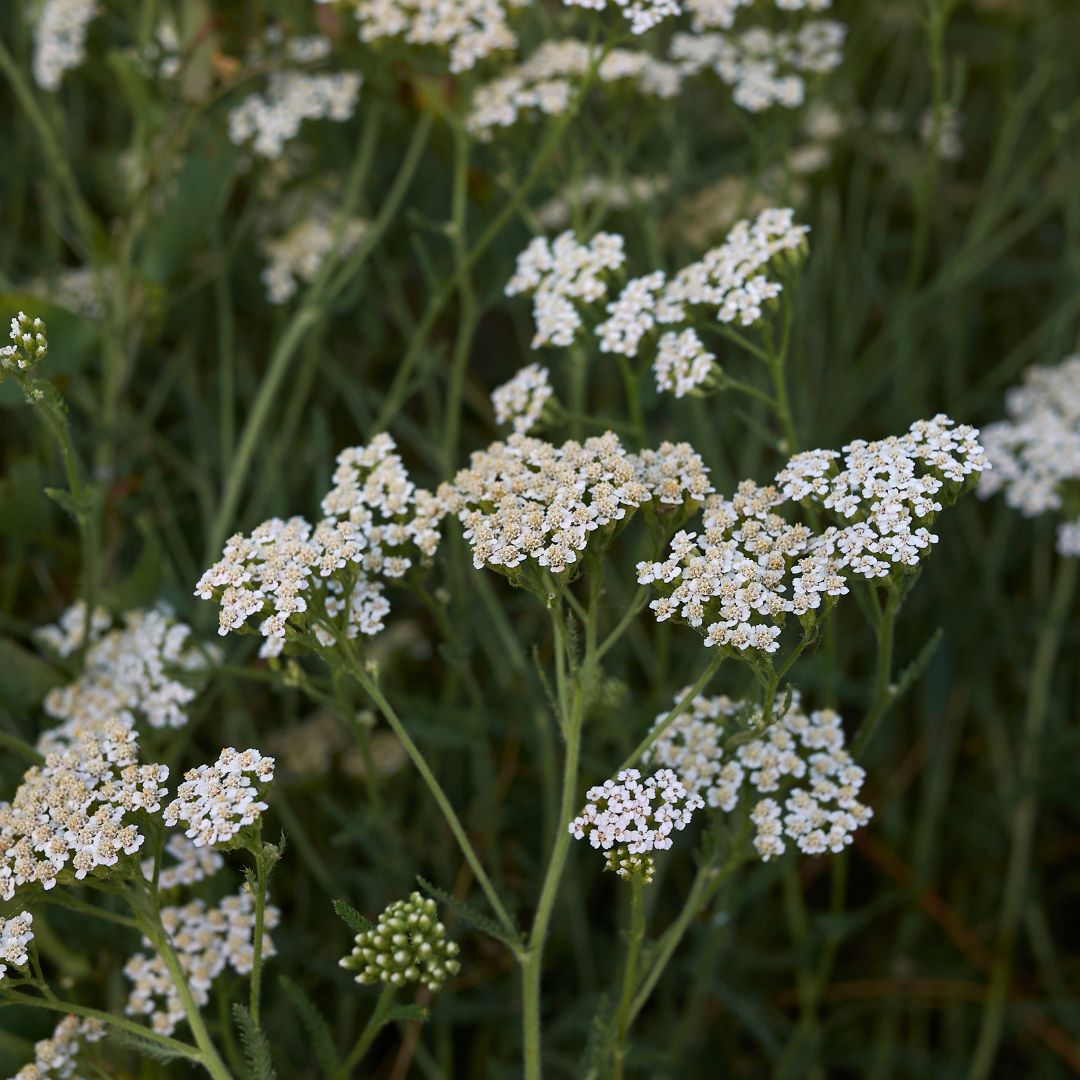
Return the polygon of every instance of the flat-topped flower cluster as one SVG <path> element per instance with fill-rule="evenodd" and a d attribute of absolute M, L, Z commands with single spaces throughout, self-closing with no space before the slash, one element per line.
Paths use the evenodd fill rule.
<path fill-rule="evenodd" d="M 37 1041 L 34 1045 L 34 1061 L 22 1067 L 10 1080 L 67 1080 L 74 1077 L 79 1055 L 85 1044 L 98 1042 L 105 1037 L 106 1029 L 102 1021 L 92 1018 L 80 1018 L 69 1014 L 58 1023 L 51 1037 Z"/>
<path fill-rule="evenodd" d="M 34 937 L 32 929 L 33 917 L 30 912 L 24 912 L 6 918 L 0 915 L 0 981 L 4 978 L 9 965 L 16 968 L 25 967 L 29 961 L 27 947 Z"/>
<path fill-rule="evenodd" d="M 332 488 L 322 501 L 323 519 L 314 526 L 301 517 L 265 521 L 248 536 L 237 534 L 227 541 L 222 559 L 202 575 L 194 594 L 220 603 L 219 632 L 222 636 L 256 618 L 264 640 L 260 656 L 279 655 L 289 629 L 294 637 L 310 634 L 322 647 L 330 647 L 343 635 L 348 638 L 379 633 L 390 607 L 383 594 L 385 581 L 398 579 L 433 556 L 439 542 L 439 525 L 446 509 L 438 498 L 413 484 L 389 434 L 377 435 L 368 446 L 345 449 L 338 457 Z"/>
<path fill-rule="evenodd" d="M 526 434 L 540 423 L 546 408 L 553 398 L 549 370 L 536 363 L 521 368 L 511 380 L 497 388 L 490 394 L 496 422 L 501 425 L 510 424 L 516 434 Z"/>
<path fill-rule="evenodd" d="M 730 814 L 742 802 L 751 801 L 750 818 L 755 827 L 754 845 L 764 862 L 786 851 L 785 837 L 806 854 L 838 853 L 852 842 L 853 832 L 871 819 L 872 811 L 858 800 L 866 773 L 847 753 L 841 716 L 829 709 L 805 713 L 795 692 L 786 706 L 777 698 L 774 722 L 756 739 L 739 741 L 729 756 L 724 749 L 728 740 L 761 722 L 761 707 L 723 697 L 696 696 L 683 714 L 662 732 L 647 754 L 648 763 L 673 770 L 688 790 L 711 807 Z M 665 722 L 667 713 L 657 717 L 657 727 Z"/>
<path fill-rule="evenodd" d="M 170 944 L 176 953 L 196 1004 L 201 1007 L 208 1003 L 210 990 L 215 980 L 229 968 L 242 977 L 251 973 L 254 959 L 255 906 L 250 891 L 244 890 L 209 907 L 201 898 L 182 905 L 161 908 L 161 920 Z M 131 1017 L 149 1017 L 153 1031 L 169 1036 L 185 1018 L 185 1011 L 174 980 L 160 954 L 140 952 L 131 956 L 124 966 L 124 973 L 132 985 L 124 1012 Z M 275 955 L 274 943 L 269 933 L 280 921 L 280 910 L 272 904 L 266 904 L 263 914 L 264 930 L 261 949 L 263 958 Z M 143 946 L 150 946 L 150 942 L 144 938 Z"/>
<path fill-rule="evenodd" d="M 1025 373 L 1022 384 L 1011 389 L 1006 396 L 1007 419 L 987 425 L 981 436 L 994 469 L 981 477 L 978 492 L 982 498 L 1003 491 L 1007 504 L 1030 518 L 1055 510 L 1067 517 L 1058 530 L 1058 551 L 1066 556 L 1080 556 L 1080 356 L 1069 356 L 1056 366 L 1034 366 Z"/>
<path fill-rule="evenodd" d="M 688 444 L 663 444 L 660 449 L 631 455 L 612 432 L 580 442 L 570 440 L 559 446 L 525 435 L 514 435 L 472 455 L 469 467 L 460 471 L 452 484 L 439 488 L 443 502 L 463 523 L 476 568 L 490 567 L 517 580 L 514 568 L 536 566 L 556 576 L 577 568 L 585 550 L 601 551 L 637 508 L 654 502 L 658 513 L 686 512 L 701 502 L 712 489 L 704 463 Z"/>
<path fill-rule="evenodd" d="M 942 416 L 914 423 L 906 435 L 870 442 L 859 440 L 846 445 L 842 453 L 818 450 L 797 454 L 765 488 L 745 480 L 730 500 L 714 495 L 704 505 L 701 532 L 677 532 L 665 561 L 638 564 L 638 582 L 654 584 L 663 594 L 650 604 L 658 621 L 677 618 L 702 631 L 706 645 L 767 654 L 776 651 L 786 615 L 812 619 L 825 603 L 847 593 L 850 574 L 877 582 L 917 565 L 938 538 L 928 529 L 937 513 L 956 499 L 972 477 L 988 466 L 975 430 Z M 821 529 L 798 518 L 804 507 L 832 523 Z"/>
<path fill-rule="evenodd" d="M 267 238 L 262 244 L 262 250 L 267 262 L 260 276 L 272 304 L 283 304 L 294 296 L 301 284 L 310 284 L 315 280 L 327 256 L 335 250 L 341 255 L 349 253 L 360 244 L 368 229 L 368 221 L 353 217 L 340 222 L 330 206 L 320 203 L 311 208 L 308 214 L 282 234 Z"/>

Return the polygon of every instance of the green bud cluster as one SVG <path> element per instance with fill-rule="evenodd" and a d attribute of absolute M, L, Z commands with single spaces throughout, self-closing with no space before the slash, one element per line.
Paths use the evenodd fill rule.
<path fill-rule="evenodd" d="M 22 312 L 11 319 L 10 338 L 12 344 L 0 349 L 0 377 L 8 370 L 27 370 L 43 359 L 47 353 L 46 329 L 43 320 L 37 317 L 31 318 Z"/>
<path fill-rule="evenodd" d="M 625 845 L 610 849 L 606 854 L 605 869 L 616 873 L 624 879 L 644 885 L 650 885 L 655 875 L 655 862 L 652 856 L 648 854 L 631 854 Z"/>
<path fill-rule="evenodd" d="M 408 899 L 394 902 L 379 917 L 376 926 L 357 935 L 355 946 L 351 954 L 340 961 L 342 968 L 357 971 L 356 981 L 362 984 L 382 983 L 397 986 L 413 983 L 423 984 L 432 992 L 437 991 L 447 979 L 457 974 L 460 968 L 458 959 L 459 946 L 446 938 L 446 927 L 437 919 L 437 907 L 434 901 L 414 891 Z"/>

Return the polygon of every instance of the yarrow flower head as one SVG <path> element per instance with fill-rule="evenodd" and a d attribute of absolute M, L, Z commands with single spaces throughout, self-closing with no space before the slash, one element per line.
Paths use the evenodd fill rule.
<path fill-rule="evenodd" d="M 274 758 L 262 756 L 255 748 L 240 752 L 230 747 L 222 750 L 215 764 L 199 766 L 186 772 L 173 800 L 165 808 L 163 818 L 168 826 L 182 824 L 186 826 L 185 834 L 196 847 L 208 846 L 221 848 L 232 846 L 243 828 L 258 824 L 268 805 L 259 798 L 263 787 L 274 779 Z"/>
<path fill-rule="evenodd" d="M 162 861 L 158 871 L 158 888 L 163 891 L 196 884 L 212 876 L 224 867 L 224 860 L 218 852 L 206 846 L 199 846 L 186 835 L 174 833 L 165 841 L 164 852 L 171 858 L 170 862 Z M 155 867 L 154 859 L 147 859 L 141 864 L 143 876 L 148 880 L 152 880 Z"/>
<path fill-rule="evenodd" d="M 328 254 L 335 248 L 340 255 L 347 254 L 359 245 L 368 229 L 368 222 L 359 218 L 350 218 L 340 223 L 329 206 L 317 206 L 310 214 L 283 234 L 265 240 L 261 246 L 267 263 L 262 272 L 261 277 L 271 304 L 283 304 L 294 296 L 300 284 L 309 284 L 314 281 Z"/>
<path fill-rule="evenodd" d="M 43 764 L 28 769 L 11 803 L 0 803 L 0 898 L 11 901 L 18 889 L 36 884 L 49 891 L 60 881 L 83 880 L 88 874 L 109 873 L 127 856 L 133 856 L 144 844 L 146 818 L 159 813 L 169 771 L 165 765 L 137 763 L 137 734 L 118 720 L 81 735 L 71 746 L 47 755 Z"/>
<path fill-rule="evenodd" d="M 655 500 L 655 512 L 669 516 L 690 513 L 711 490 L 704 464 L 688 444 L 665 444 L 658 450 L 629 455 L 615 434 L 609 433 L 580 442 L 568 441 L 558 446 L 528 436 L 514 435 L 472 455 L 470 466 L 458 473 L 453 483 L 440 489 L 440 497 L 463 524 L 477 570 L 486 566 L 506 575 L 513 582 L 545 596 L 551 584 L 541 571 L 570 580 L 579 569 L 584 551 L 603 551 L 636 509 Z"/>
<path fill-rule="evenodd" d="M 112 626 L 111 616 L 105 608 L 99 606 L 94 609 L 89 628 L 87 628 L 87 607 L 85 601 L 80 599 L 63 612 L 55 625 L 49 625 L 39 628 L 35 633 L 35 637 L 60 657 L 66 658 L 72 655 L 85 643 L 92 645 Z"/>
<path fill-rule="evenodd" d="M 540 424 L 546 409 L 554 399 L 548 369 L 535 363 L 522 368 L 511 380 L 492 391 L 491 399 L 497 424 L 511 424 L 515 433 L 526 434 Z"/>
<path fill-rule="evenodd" d="M 0 916 L 0 981 L 4 978 L 9 966 L 17 968 L 25 967 L 29 961 L 27 946 L 34 936 L 32 929 L 33 915 L 27 911 L 11 917 Z"/>
<path fill-rule="evenodd" d="M 39 317 L 32 318 L 21 311 L 11 319 L 9 338 L 13 344 L 0 348 L 0 381 L 6 372 L 29 370 L 45 358 L 48 350 L 45 324 Z"/>
<path fill-rule="evenodd" d="M 460 971 L 459 946 L 447 938 L 445 926 L 439 921 L 436 902 L 414 891 L 407 899 L 394 902 L 381 913 L 375 926 L 358 933 L 351 954 L 340 961 L 340 967 L 357 972 L 356 982 L 368 985 L 381 983 L 396 988 L 413 982 L 435 992 Z"/>
<path fill-rule="evenodd" d="M 702 632 L 707 645 L 754 657 L 775 652 L 786 616 L 793 613 L 808 628 L 847 591 L 851 573 L 872 581 L 890 578 L 918 565 L 937 537 L 928 530 L 938 512 L 957 499 L 986 464 L 976 430 L 942 416 L 914 423 L 907 434 L 873 442 L 855 441 L 838 452 L 816 450 L 795 455 L 768 487 L 744 480 L 732 498 L 710 497 L 703 507 L 702 532 L 679 531 L 673 538 L 666 561 L 638 563 L 638 582 L 654 584 L 662 594 L 650 604 L 658 622 L 676 617 Z M 818 532 L 796 517 L 801 504 L 816 506 L 820 515 L 835 522 Z"/>
<path fill-rule="evenodd" d="M 221 560 L 204 573 L 194 594 L 220 603 L 219 634 L 241 629 L 251 619 L 259 617 L 259 632 L 264 638 L 261 656 L 279 655 L 289 632 L 291 639 L 328 649 L 344 637 L 378 634 L 391 607 L 383 594 L 385 581 L 395 580 L 431 559 L 439 543 L 439 526 L 446 509 L 441 500 L 412 483 L 390 436 L 382 433 L 366 446 L 347 448 L 338 457 L 332 488 L 322 501 L 323 519 L 314 527 L 302 517 L 264 521 L 248 538 L 239 533 L 228 541 Z"/>
<path fill-rule="evenodd" d="M 160 914 L 167 937 L 178 958 L 196 1005 L 202 1007 L 208 1003 L 211 985 L 227 968 L 244 977 L 251 973 L 254 959 L 255 905 L 251 892 L 245 891 L 226 897 L 212 908 L 199 898 L 181 906 L 163 907 Z M 175 983 L 160 954 L 139 952 L 130 957 L 124 968 L 124 974 L 133 985 L 124 1012 L 131 1017 L 149 1017 L 153 1031 L 169 1036 L 187 1016 Z M 281 921 L 277 906 L 268 903 L 264 909 L 261 954 L 265 959 L 276 954 L 269 932 Z M 152 944 L 144 938 L 143 944 L 148 947 Z"/>
<path fill-rule="evenodd" d="M 865 779 L 865 771 L 855 764 L 846 750 L 841 716 L 829 709 L 805 713 L 797 693 L 792 693 L 786 707 L 778 697 L 772 725 L 747 742 L 744 735 L 762 723 L 760 706 L 733 702 L 727 697 L 696 696 L 682 715 L 659 735 L 645 758 L 650 764 L 667 767 L 680 777 L 687 790 L 712 807 L 731 814 L 741 803 L 753 803 L 748 812 L 755 829 L 754 846 L 764 862 L 786 851 L 785 836 L 806 854 L 838 853 L 852 842 L 854 830 L 870 821 L 873 812 L 857 800 Z M 744 736 L 729 756 L 725 746 L 734 735 Z M 666 713 L 656 718 L 658 727 L 666 721 Z"/>
<path fill-rule="evenodd" d="M 1057 551 L 1066 556 L 1080 556 L 1080 355 L 1069 356 L 1056 366 L 1033 366 L 1025 373 L 1022 384 L 1006 393 L 1007 419 L 988 425 L 982 433 L 987 455 L 994 468 L 981 476 L 978 492 L 983 499 L 1002 491 L 1007 504 L 1029 518 L 1054 511 L 1065 519 L 1058 529 Z"/>
<path fill-rule="evenodd" d="M 99 12 L 98 0 L 43 0 L 33 30 L 33 50 L 32 69 L 35 81 L 43 90 L 54 92 L 59 90 L 64 74 L 81 66 L 86 58 L 86 42 L 88 26 Z"/>
<path fill-rule="evenodd" d="M 497 129 L 512 127 L 523 117 L 564 115 L 575 100 L 582 79 L 597 58 L 597 52 L 582 40 L 546 41 L 524 62 L 504 72 L 502 76 L 482 85 L 474 92 L 466 126 L 479 140 L 490 140 Z M 678 96 L 682 81 L 678 67 L 642 51 L 614 48 L 607 51 L 598 64 L 595 77 L 600 86 L 632 91 L 644 97 L 668 100 Z"/>
<path fill-rule="evenodd" d="M 37 1041 L 34 1045 L 34 1061 L 20 1069 L 11 1080 L 67 1080 L 74 1077 L 79 1055 L 84 1044 L 98 1042 L 105 1037 L 106 1029 L 102 1021 L 91 1018 L 79 1018 L 69 1014 L 59 1022 L 50 1038 Z"/>
<path fill-rule="evenodd" d="M 680 14 L 682 10 L 677 0 L 612 0 L 612 3 L 620 9 L 623 16 L 630 24 L 632 34 L 640 35 L 655 27 L 666 18 Z M 567 6 L 577 6 L 593 10 L 604 10 L 608 7 L 607 0 L 563 0 Z"/>
<path fill-rule="evenodd" d="M 619 771 L 616 777 L 589 789 L 586 794 L 587 802 L 579 815 L 568 824 L 569 831 L 577 839 L 587 839 L 592 847 L 605 852 L 607 869 L 626 879 L 645 885 L 651 882 L 654 872 L 653 852 L 670 849 L 673 844 L 672 832 L 683 830 L 691 821 L 694 811 L 703 808 L 704 802 L 700 795 L 687 789 L 671 769 L 661 769 L 643 781 L 637 769 Z"/>

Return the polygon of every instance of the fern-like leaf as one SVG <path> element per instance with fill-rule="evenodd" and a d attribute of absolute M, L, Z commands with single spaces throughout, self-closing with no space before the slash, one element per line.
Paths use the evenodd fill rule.
<path fill-rule="evenodd" d="M 301 1025 L 310 1041 L 312 1049 L 323 1073 L 328 1076 L 335 1074 L 338 1067 L 338 1054 L 328 1022 L 315 1004 L 302 988 L 283 974 L 279 979 L 279 985 L 290 1001 Z"/>
<path fill-rule="evenodd" d="M 336 914 L 357 934 L 369 932 L 374 929 L 374 925 L 364 916 L 360 912 L 344 901 L 336 899 L 332 902 Z"/>
<path fill-rule="evenodd" d="M 449 893 L 418 875 L 417 880 L 421 887 L 432 897 L 451 909 L 466 924 L 505 944 L 513 951 L 518 952 L 525 946 L 520 931 L 515 928 L 515 933 L 511 934 L 495 920 L 477 911 Z"/>
<path fill-rule="evenodd" d="M 265 1036 L 245 1006 L 235 1002 L 232 1011 L 240 1037 L 240 1041 L 244 1052 L 248 1080 L 276 1080 L 276 1073 L 273 1064 L 270 1048 Z"/>

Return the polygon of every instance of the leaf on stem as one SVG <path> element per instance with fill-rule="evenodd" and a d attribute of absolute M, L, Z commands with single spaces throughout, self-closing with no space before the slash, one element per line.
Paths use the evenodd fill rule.
<path fill-rule="evenodd" d="M 305 1033 L 308 1037 L 313 1051 L 323 1073 L 328 1076 L 335 1074 L 339 1065 L 337 1051 L 330 1026 L 326 1019 L 315 1004 L 302 988 L 283 974 L 279 979 L 279 985 L 289 1000 Z"/>
<path fill-rule="evenodd" d="M 276 1072 L 274 1068 L 269 1044 L 264 1034 L 246 1007 L 235 1002 L 232 1010 L 244 1052 L 248 1080 L 276 1080 Z"/>
<path fill-rule="evenodd" d="M 418 875 L 416 880 L 424 891 L 453 911 L 464 923 L 506 945 L 513 951 L 518 952 L 525 946 L 520 930 L 515 927 L 515 934 L 511 935 L 496 921 L 480 913 L 449 893 Z"/>
<path fill-rule="evenodd" d="M 368 932 L 374 929 L 374 924 L 353 907 L 342 900 L 336 899 L 332 901 L 335 912 L 346 924 L 358 934 Z"/>
<path fill-rule="evenodd" d="M 108 1027 L 107 1032 L 108 1038 L 117 1045 L 142 1057 L 161 1063 L 166 1063 L 179 1060 L 186 1060 L 189 1056 L 142 1036 L 129 1031 L 113 1027 Z"/>

